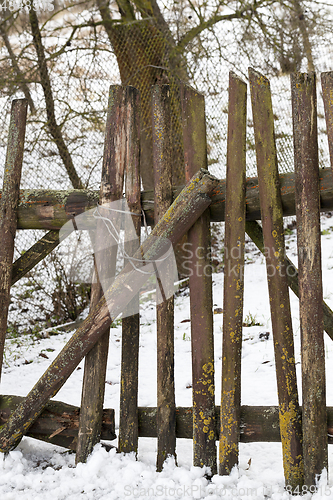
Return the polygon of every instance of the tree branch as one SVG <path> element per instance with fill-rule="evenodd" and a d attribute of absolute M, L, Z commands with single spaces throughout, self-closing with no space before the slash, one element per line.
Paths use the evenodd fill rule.
<path fill-rule="evenodd" d="M 131 21 L 135 20 L 135 15 L 133 7 L 130 2 L 129 0 L 116 0 L 117 5 L 120 13 L 123 20 L 127 21 Z"/>
<path fill-rule="evenodd" d="M 61 130 L 57 123 L 55 116 L 54 101 L 43 45 L 37 16 L 32 5 L 29 13 L 29 17 L 32 33 L 34 45 L 37 53 L 38 63 L 38 67 L 46 105 L 47 119 L 48 119 L 47 124 L 49 131 L 57 147 L 73 187 L 77 189 L 83 189 L 84 187 L 82 182 L 77 173 L 66 144 L 63 138 Z"/>
<path fill-rule="evenodd" d="M 4 42 L 10 58 L 12 66 L 16 74 L 18 83 L 23 93 L 28 102 L 29 107 L 32 114 L 34 114 L 36 110 L 27 84 L 25 80 L 24 74 L 22 72 L 18 64 L 17 59 L 10 43 L 9 38 L 5 29 L 5 22 L 0 23 L 0 34 Z"/>
<path fill-rule="evenodd" d="M 265 1 L 261 1 L 251 5 L 246 4 L 243 8 L 239 9 L 232 13 L 223 15 L 215 14 L 205 21 L 202 22 L 188 31 L 182 38 L 178 44 L 176 50 L 183 53 L 187 45 L 197 36 L 203 31 L 222 21 L 230 21 L 236 19 L 242 18 L 246 16 L 251 15 L 259 9 Z"/>

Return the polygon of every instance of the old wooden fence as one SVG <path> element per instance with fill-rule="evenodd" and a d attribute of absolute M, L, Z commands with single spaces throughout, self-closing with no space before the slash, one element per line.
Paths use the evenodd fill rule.
<path fill-rule="evenodd" d="M 219 474 L 228 474 L 238 462 L 238 441 L 282 441 L 286 486 L 314 485 L 316 477 L 327 465 L 327 445 L 333 433 L 333 408 L 326 408 L 323 330 L 333 339 L 333 313 L 323 300 L 322 292 L 319 211 L 333 210 L 333 179 L 330 169 L 319 170 L 317 137 L 316 84 L 315 74 L 293 74 L 291 80 L 295 157 L 295 172 L 278 176 L 273 115 L 269 80 L 250 68 L 249 75 L 257 158 L 258 178 L 246 179 L 246 113 L 247 85 L 232 72 L 229 81 L 229 115 L 226 181 L 215 179 L 207 170 L 204 97 L 190 87 L 181 86 L 181 101 L 186 187 L 175 187 L 172 183 L 172 132 L 170 128 L 170 98 L 168 85 L 152 87 L 153 162 L 155 179 L 155 192 L 140 192 L 140 146 L 139 93 L 132 87 L 112 86 L 110 90 L 100 193 L 81 191 L 19 191 L 27 104 L 25 100 L 13 101 L 1 205 L 0 250 L 0 364 L 2 360 L 6 331 L 10 288 L 59 244 L 59 228 L 89 208 L 122 198 L 124 192 L 138 237 L 136 244 L 126 246 L 126 253 L 138 259 L 151 261 L 161 254 L 166 238 L 175 246 L 186 234 L 190 244 L 205 250 L 191 260 L 190 279 L 193 404 L 191 408 L 175 407 L 173 360 L 174 356 L 174 324 L 173 297 L 163 300 L 157 307 L 157 408 L 138 408 L 139 314 L 123 318 L 122 327 L 121 394 L 118 449 L 123 452 L 137 452 L 139 436 L 158 437 L 157 469 L 161 470 L 167 455 L 175 455 L 177 437 L 193 438 L 193 465 L 209 466 L 212 474 L 217 472 L 216 440 L 219 440 Z M 110 324 L 127 307 L 130 300 L 138 302 L 138 296 L 128 293 L 135 270 L 129 261 L 104 295 L 99 281 L 92 285 L 90 314 L 26 397 L 2 396 L 0 400 L 0 450 L 6 452 L 14 448 L 24 434 L 75 449 L 78 461 L 85 461 L 97 441 L 115 438 L 114 411 L 103 409 L 106 363 Z M 278 407 L 242 407 L 240 390 L 245 232 L 266 256 L 279 403 Z M 225 220 L 224 304 L 221 408 L 215 406 L 212 302 L 212 282 L 210 274 L 194 272 L 209 265 L 209 222 Z M 303 409 L 299 406 L 297 390 L 292 326 L 289 301 L 288 286 L 299 296 L 302 345 L 302 379 Z M 51 400 L 83 358 L 86 356 L 81 409 Z M 15 229 L 49 229 L 47 234 L 12 265 Z M 298 271 L 285 255 L 283 216 L 297 215 L 298 249 Z M 331 160 L 333 166 L 333 73 L 324 73 L 322 83 Z M 154 229 L 146 241 L 139 247 L 141 209 Z M 95 276 L 114 271 L 115 257 L 108 249 Z M 101 224 L 97 229 L 99 242 L 103 243 L 104 232 Z M 148 276 L 141 274 L 142 284 Z"/>

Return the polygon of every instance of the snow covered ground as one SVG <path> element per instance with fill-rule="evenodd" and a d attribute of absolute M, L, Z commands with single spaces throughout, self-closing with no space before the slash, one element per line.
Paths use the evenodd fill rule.
<path fill-rule="evenodd" d="M 177 440 L 177 467 L 171 458 L 160 474 L 155 471 L 157 439 L 140 438 L 138 460 L 132 455 L 116 454 L 114 450 L 107 452 L 98 444 L 86 464 L 74 465 L 74 455 L 61 448 L 25 437 L 18 447 L 7 456 L 0 456 L 0 500 L 23 499 L 44 500 L 49 494 L 52 500 L 149 498 L 174 499 L 213 499 L 222 498 L 287 500 L 290 494 L 285 491 L 280 443 L 252 443 L 240 445 L 240 465 L 228 476 L 214 476 L 209 483 L 205 477 L 205 469 L 192 467 L 192 440 Z M 246 258 L 244 320 L 254 319 L 260 326 L 244 327 L 242 361 L 242 405 L 277 405 L 277 398 L 272 335 L 266 340 L 259 339 L 259 332 L 271 332 L 269 305 L 264 260 L 252 244 L 248 242 Z M 66 333 L 35 341 L 28 336 L 7 340 L 5 365 L 1 382 L 1 393 L 25 396 L 72 334 Z M 175 351 L 176 405 L 191 406 L 191 358 L 190 323 L 182 321 L 190 319 L 188 294 L 175 297 Z M 156 406 L 156 339 L 154 302 L 147 301 L 142 304 L 141 319 L 139 406 Z M 121 339 L 121 327 L 111 329 L 110 350 L 106 381 L 105 407 L 116 409 L 116 423 L 118 418 Z M 333 218 L 325 216 L 322 220 L 323 287 L 325 300 L 333 308 Z M 80 405 L 83 365 L 82 362 L 55 398 L 76 405 Z M 216 389 L 216 405 L 220 402 L 221 381 L 222 315 L 214 313 Z M 300 337 L 298 313 L 298 299 L 290 292 L 295 342 L 298 383 L 300 393 Z M 333 407 L 333 343 L 326 335 L 327 404 Z M 222 308 L 223 284 L 223 273 L 214 274 L 214 308 Z M 296 235 L 294 231 L 285 238 L 288 255 L 296 265 Z M 323 483 L 313 498 L 333 496 L 333 478 L 329 478 L 328 487 Z M 333 465 L 333 448 L 329 445 L 329 458 L 331 469 Z"/>

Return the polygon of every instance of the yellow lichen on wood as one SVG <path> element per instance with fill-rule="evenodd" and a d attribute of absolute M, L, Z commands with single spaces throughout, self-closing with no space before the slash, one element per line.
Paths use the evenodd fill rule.
<path fill-rule="evenodd" d="M 283 462 L 285 474 L 286 484 L 290 485 L 295 488 L 303 483 L 303 476 L 304 472 L 303 467 L 303 458 L 301 454 L 295 457 L 291 446 L 292 439 L 291 439 L 294 433 L 295 425 L 300 419 L 297 409 L 294 403 L 290 401 L 289 407 L 285 410 L 280 409 L 279 417 L 282 447 L 283 453 Z"/>

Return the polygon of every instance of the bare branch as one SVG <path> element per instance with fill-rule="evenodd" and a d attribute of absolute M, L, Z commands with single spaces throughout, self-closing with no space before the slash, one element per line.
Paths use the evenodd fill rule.
<path fill-rule="evenodd" d="M 28 102 L 29 107 L 32 114 L 34 114 L 36 110 L 26 81 L 24 75 L 21 70 L 18 64 L 17 59 L 14 52 L 12 47 L 7 33 L 5 27 L 5 22 L 0 23 L 0 34 L 4 42 L 10 58 L 12 66 L 15 72 L 17 77 L 17 81 Z"/>
<path fill-rule="evenodd" d="M 56 144 L 64 165 L 74 188 L 79 189 L 83 189 L 84 187 L 77 173 L 66 144 L 63 138 L 61 130 L 56 121 L 53 95 L 43 46 L 37 15 L 32 5 L 29 14 L 30 23 L 32 31 L 33 39 L 38 59 L 38 67 L 46 105 L 46 109 L 48 121 L 47 124 L 49 131 L 53 139 Z"/>
<path fill-rule="evenodd" d="M 183 37 L 180 41 L 177 46 L 177 51 L 182 53 L 190 42 L 202 32 L 207 29 L 222 21 L 230 21 L 236 19 L 245 18 L 249 16 L 254 12 L 258 10 L 264 3 L 275 3 L 273 2 L 265 2 L 265 0 L 256 2 L 255 4 L 246 4 L 241 8 L 236 10 L 232 13 L 223 15 L 219 14 L 215 14 L 205 21 L 200 22 L 199 24 L 188 31 Z"/>

